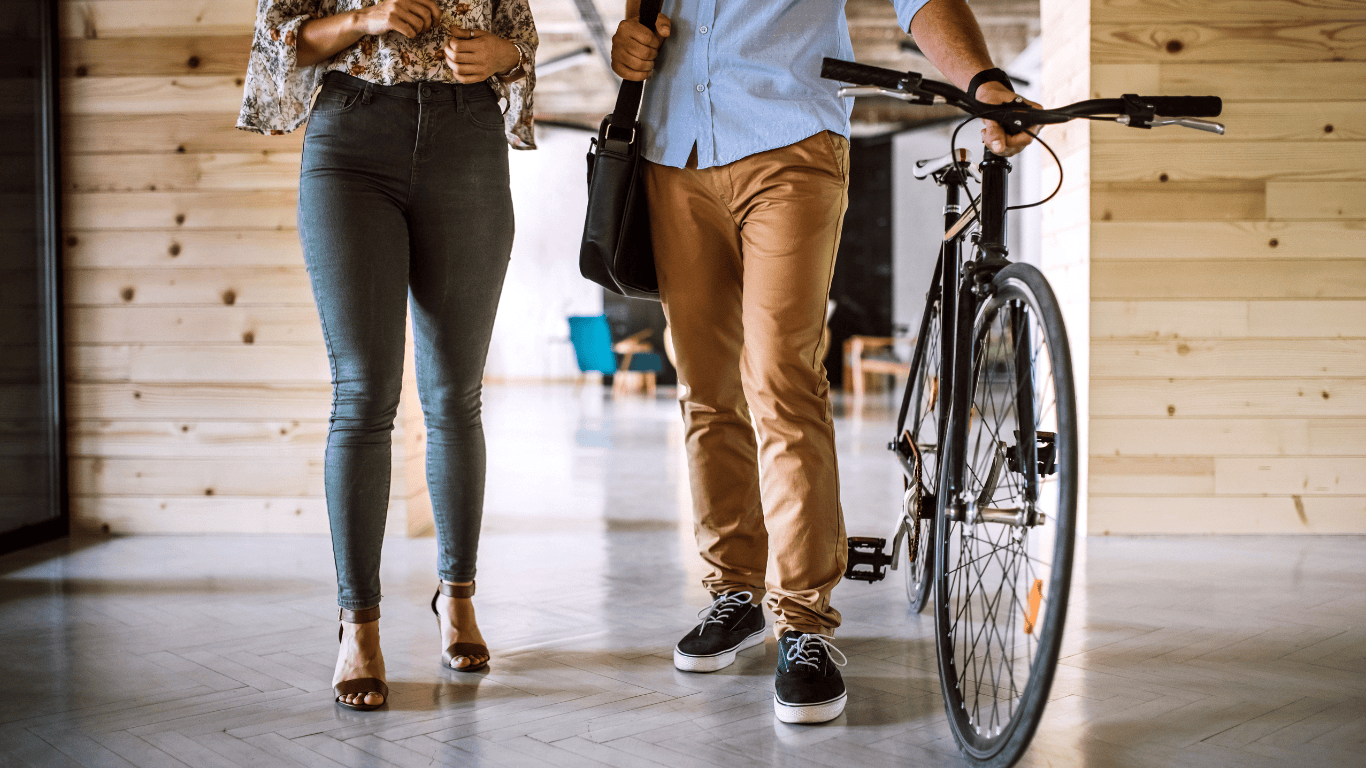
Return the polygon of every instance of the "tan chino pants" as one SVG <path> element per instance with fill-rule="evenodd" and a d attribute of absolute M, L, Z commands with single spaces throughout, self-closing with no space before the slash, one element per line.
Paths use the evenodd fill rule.
<path fill-rule="evenodd" d="M 827 299 L 848 196 L 848 143 L 843 137 L 825 131 L 793 145 L 759 153 L 727 165 L 705 169 L 646 165 L 654 247 L 662 298 L 676 352 L 698 546 L 710 569 L 702 584 L 714 594 L 745 590 L 761 595 L 778 618 L 774 631 L 832 632 L 841 619 L 828 598 L 844 572 L 847 554 L 823 344 Z"/>

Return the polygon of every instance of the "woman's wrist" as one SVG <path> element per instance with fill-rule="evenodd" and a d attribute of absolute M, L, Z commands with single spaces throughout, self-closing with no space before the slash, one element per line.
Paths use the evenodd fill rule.
<path fill-rule="evenodd" d="M 505 77 L 515 74 L 521 69 L 524 63 L 524 57 L 522 48 L 512 41 L 501 39 L 505 44 L 499 65 L 495 70 L 496 77 Z"/>

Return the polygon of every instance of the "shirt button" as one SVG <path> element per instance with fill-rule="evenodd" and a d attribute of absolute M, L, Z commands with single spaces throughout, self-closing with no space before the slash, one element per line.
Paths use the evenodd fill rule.
<path fill-rule="evenodd" d="M 709 29 L 708 27 L 704 25 L 699 28 L 700 35 L 701 34 L 706 34 L 708 33 Z"/>
<path fill-rule="evenodd" d="M 696 91 L 700 93 L 705 91 L 705 85 L 699 84 L 696 87 Z"/>

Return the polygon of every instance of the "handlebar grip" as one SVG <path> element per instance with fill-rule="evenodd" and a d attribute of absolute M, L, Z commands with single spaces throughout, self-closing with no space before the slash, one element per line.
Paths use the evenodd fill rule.
<path fill-rule="evenodd" d="M 906 73 L 827 57 L 823 59 L 820 75 L 822 78 L 860 85 L 869 85 L 888 88 L 897 88 L 909 77 Z"/>
<path fill-rule="evenodd" d="M 1143 96 L 1142 100 L 1147 103 L 1153 105 L 1156 114 L 1171 117 L 1216 117 L 1220 115 L 1222 110 L 1222 101 L 1219 97 L 1211 96 Z"/>

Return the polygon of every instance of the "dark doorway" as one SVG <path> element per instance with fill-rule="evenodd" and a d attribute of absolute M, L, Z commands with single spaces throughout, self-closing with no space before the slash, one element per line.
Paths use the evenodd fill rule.
<path fill-rule="evenodd" d="M 0 387 L 0 553 L 65 535 L 68 531 L 62 402 L 60 269 L 58 261 L 57 50 L 55 3 L 50 0 L 12 0 L 3 4 L 7 21 L 0 29 L 0 76 L 11 88 L 5 115 L 0 120 L 0 148 L 5 170 L 0 175 L 0 191 L 6 203 L 0 215 Z"/>
<path fill-rule="evenodd" d="M 849 201 L 829 297 L 837 304 L 829 321 L 832 341 L 824 361 L 832 388 L 843 387 L 843 348 L 845 340 L 854 335 L 891 337 L 893 328 L 892 219 L 892 134 L 857 138 L 851 140 Z"/>

